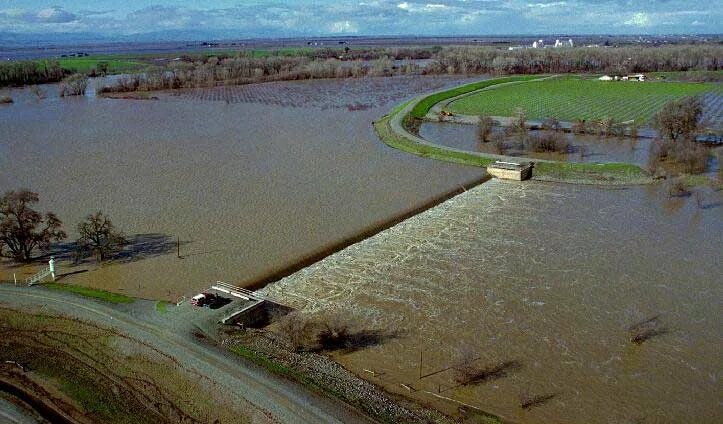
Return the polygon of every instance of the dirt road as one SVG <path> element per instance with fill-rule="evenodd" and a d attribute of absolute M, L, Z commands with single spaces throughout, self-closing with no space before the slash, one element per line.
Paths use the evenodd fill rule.
<path fill-rule="evenodd" d="M 191 323 L 187 329 L 175 322 L 173 326 L 165 326 L 162 320 L 154 320 L 129 314 L 109 305 L 38 287 L 37 288 L 7 286 L 0 286 L 0 303 L 17 308 L 25 307 L 58 313 L 115 329 L 130 337 L 150 344 L 161 351 L 173 357 L 186 367 L 191 368 L 217 381 L 219 390 L 224 390 L 229 398 L 250 402 L 262 413 L 271 415 L 275 420 L 284 423 L 369 423 L 374 422 L 342 402 L 324 397 L 292 382 L 280 378 L 257 366 L 244 362 L 224 349 L 204 344 L 193 337 Z"/>

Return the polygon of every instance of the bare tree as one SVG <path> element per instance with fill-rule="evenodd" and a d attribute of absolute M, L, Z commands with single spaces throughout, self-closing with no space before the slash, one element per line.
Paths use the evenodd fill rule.
<path fill-rule="evenodd" d="M 311 332 L 312 325 L 307 316 L 298 311 L 293 311 L 276 319 L 277 325 L 277 333 L 287 339 L 294 351 L 300 351 L 309 348 L 311 339 L 315 337 Z"/>
<path fill-rule="evenodd" d="M 662 136 L 669 140 L 674 141 L 682 140 L 691 141 L 698 126 L 698 123 L 702 114 L 702 106 L 700 100 L 695 97 L 688 97 L 683 99 L 670 102 L 663 107 L 656 115 L 654 121 L 655 126 Z"/>
<path fill-rule="evenodd" d="M 44 216 L 30 207 L 39 201 L 38 193 L 23 189 L 23 190 L 6 192 L 0 200 L 0 246 L 7 247 L 11 255 L 17 260 L 28 262 L 36 249 L 46 250 L 52 241 L 59 241 L 68 237 L 62 229 L 62 223 L 54 213 L 48 211 Z"/>
<path fill-rule="evenodd" d="M 524 109 L 520 107 L 516 108 L 514 120 L 512 124 L 512 129 L 517 132 L 521 133 L 525 133 L 527 131 L 526 122 L 526 115 Z"/>
<path fill-rule="evenodd" d="M 116 229 L 110 219 L 99 211 L 87 216 L 85 221 L 78 224 L 78 231 L 80 236 L 76 243 L 83 249 L 92 251 L 95 255 L 98 262 L 101 262 L 107 258 L 109 254 L 118 250 L 124 245 L 126 241 L 121 232 Z"/>
<path fill-rule="evenodd" d="M 478 127 L 478 137 L 481 142 L 485 142 L 489 141 L 489 138 L 494 126 L 494 122 L 492 118 L 488 116 L 480 117 L 480 121 Z"/>

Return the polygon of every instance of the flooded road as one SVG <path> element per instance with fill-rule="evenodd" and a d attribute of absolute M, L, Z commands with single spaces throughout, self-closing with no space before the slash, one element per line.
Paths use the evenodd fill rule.
<path fill-rule="evenodd" d="M 470 81 L 460 77 L 397 77 L 288 82 L 239 87 L 227 91 L 241 94 L 232 100 L 196 91 L 190 98 L 166 95 L 159 101 L 116 100 L 86 97 L 58 99 L 53 87 L 45 87 L 49 98 L 39 101 L 25 91 L 13 90 L 18 103 L 0 107 L 0 191 L 26 187 L 41 193 L 40 210 L 53 210 L 63 220 L 72 239 L 76 225 L 87 214 L 102 209 L 126 235 L 140 235 L 133 247 L 136 260 L 122 265 L 111 265 L 66 277 L 65 282 L 76 282 L 142 297 L 175 299 L 219 279 L 243 285 L 306 257 L 480 178 L 484 171 L 420 158 L 387 147 L 375 136 L 371 124 L 399 102 L 417 94 Z M 175 239 L 179 237 L 182 259 L 176 259 Z M 10 271 L 6 270 L 0 278 L 13 280 Z M 61 272 L 75 272 L 66 266 Z"/>
<path fill-rule="evenodd" d="M 380 344 L 336 357 L 342 364 L 390 391 L 422 400 L 454 415 L 459 404 L 433 396 L 427 391 L 492 412 L 519 423 L 714 423 L 723 419 L 720 401 L 723 346 L 721 264 L 723 260 L 723 193 L 704 189 L 700 198 L 669 198 L 662 186 L 611 189 L 532 182 L 507 184 L 494 179 L 375 236 L 335 254 L 265 289 L 269 295 L 314 314 L 340 311 L 364 329 L 377 329 L 391 337 Z M 454 379 L 454 370 L 440 371 L 459 364 L 466 357 L 477 367 L 490 369 L 502 363 L 515 364 L 475 385 L 459 386 Z M 631 343 L 635 331 L 650 324 L 655 327 L 655 335 L 640 344 Z M 520 405 L 531 398 L 541 402 L 525 410 Z M 409 392 L 402 383 L 418 391 Z"/>

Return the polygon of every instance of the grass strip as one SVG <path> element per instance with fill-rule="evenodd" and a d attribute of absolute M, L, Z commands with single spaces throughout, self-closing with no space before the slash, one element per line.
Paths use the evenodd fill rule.
<path fill-rule="evenodd" d="M 161 300 L 156 303 L 155 306 L 156 311 L 160 314 L 166 314 L 168 311 L 168 307 L 172 304 L 168 302 Z"/>
<path fill-rule="evenodd" d="M 382 141 L 393 148 L 423 157 L 428 158 L 465 165 L 485 167 L 494 162 L 494 159 L 481 157 L 475 154 L 448 150 L 442 146 L 420 144 L 397 134 L 392 131 L 390 123 L 391 116 L 386 116 L 373 124 L 377 134 Z"/>
<path fill-rule="evenodd" d="M 75 294 L 85 297 L 92 298 L 116 304 L 131 303 L 135 301 L 134 298 L 124 295 L 91 288 L 87 287 L 74 285 L 55 283 L 47 283 L 42 286 L 50 289 L 69 292 Z"/>
<path fill-rule="evenodd" d="M 531 80 L 540 78 L 540 75 L 526 75 L 522 76 L 517 76 L 500 78 L 480 81 L 456 87 L 446 91 L 430 95 L 419 102 L 410 112 L 411 117 L 419 119 L 423 119 L 432 107 L 436 104 L 447 99 L 471 92 L 502 83 Z"/>

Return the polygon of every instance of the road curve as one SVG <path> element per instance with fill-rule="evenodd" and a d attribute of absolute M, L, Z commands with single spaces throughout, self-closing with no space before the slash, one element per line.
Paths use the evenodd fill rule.
<path fill-rule="evenodd" d="M 283 423 L 374 423 L 371 419 L 341 401 L 325 397 L 297 384 L 274 375 L 262 368 L 241 360 L 227 350 L 203 344 L 195 340 L 190 334 L 183 334 L 156 323 L 141 320 L 100 302 L 77 297 L 71 294 L 35 287 L 0 286 L 0 303 L 15 308 L 29 307 L 35 310 L 40 308 L 54 311 L 61 314 L 85 320 L 101 326 L 114 328 L 131 337 L 145 342 L 178 360 L 183 365 L 211 378 L 224 388 L 230 397 L 251 403 L 263 413 L 268 413 L 276 420 Z"/>

